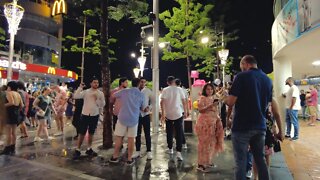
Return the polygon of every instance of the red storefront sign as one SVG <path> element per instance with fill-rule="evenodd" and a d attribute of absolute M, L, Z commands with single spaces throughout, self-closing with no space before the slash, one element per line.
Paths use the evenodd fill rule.
<path fill-rule="evenodd" d="M 7 77 L 7 71 L 5 70 L 0 70 L 0 79 L 3 78 L 1 79 L 6 79 Z M 13 72 L 12 76 L 12 80 L 18 80 L 19 78 L 19 72 Z"/>
<path fill-rule="evenodd" d="M 72 71 L 70 71 L 59 68 L 52 67 L 39 65 L 35 64 L 26 64 L 27 68 L 26 67 L 26 71 L 39 73 L 46 74 L 50 74 L 58 76 L 66 77 L 71 78 L 76 80 L 78 79 L 78 75 Z"/>

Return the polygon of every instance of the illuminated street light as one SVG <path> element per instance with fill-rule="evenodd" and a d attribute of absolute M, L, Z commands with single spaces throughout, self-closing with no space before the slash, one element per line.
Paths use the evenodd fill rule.
<path fill-rule="evenodd" d="M 160 45 L 159 46 L 161 49 L 165 47 L 166 45 L 166 44 L 162 42 L 158 44 Z"/>
<path fill-rule="evenodd" d="M 201 39 L 201 43 L 203 44 L 207 44 L 209 41 L 209 37 L 204 37 L 202 38 Z"/>
<path fill-rule="evenodd" d="M 146 61 L 146 57 L 144 56 L 140 57 L 139 56 L 138 60 L 141 73 L 141 77 L 143 77 L 144 66 L 145 66 Z"/>
<path fill-rule="evenodd" d="M 223 66 L 222 79 L 223 77 L 223 88 L 225 85 L 225 67 L 227 59 L 229 54 L 229 50 L 227 49 L 223 49 L 219 51 L 218 50 L 218 54 L 220 58 L 222 66 Z"/>
<path fill-rule="evenodd" d="M 130 55 L 132 58 L 136 58 L 136 54 L 135 53 L 131 53 Z"/>
<path fill-rule="evenodd" d="M 152 36 L 150 36 L 146 39 L 150 42 L 153 42 L 154 41 L 154 37 Z"/>
<path fill-rule="evenodd" d="M 134 68 L 133 71 L 136 78 L 138 78 L 140 70 L 139 68 Z"/>
<path fill-rule="evenodd" d="M 11 3 L 6 3 L 4 6 L 4 13 L 6 18 L 9 25 L 9 27 L 8 31 L 10 35 L 9 55 L 9 65 L 7 71 L 7 81 L 11 81 L 12 77 L 12 68 L 14 49 L 14 39 L 16 34 L 18 30 L 19 25 L 24 13 L 24 8 L 18 5 L 17 4 L 17 0 L 13 0 L 13 2 Z"/>

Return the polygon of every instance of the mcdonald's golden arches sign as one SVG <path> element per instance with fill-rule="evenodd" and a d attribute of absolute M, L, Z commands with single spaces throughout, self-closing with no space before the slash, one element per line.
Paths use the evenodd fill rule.
<path fill-rule="evenodd" d="M 56 69 L 52 67 L 48 67 L 47 73 L 50 74 L 56 75 Z"/>
<path fill-rule="evenodd" d="M 52 7 L 52 11 L 51 15 L 54 16 L 62 14 L 66 14 L 66 9 L 67 9 L 65 0 L 55 0 L 53 5 Z"/>

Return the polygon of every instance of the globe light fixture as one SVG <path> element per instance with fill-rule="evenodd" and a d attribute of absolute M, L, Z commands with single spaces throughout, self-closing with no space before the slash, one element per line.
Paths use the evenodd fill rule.
<path fill-rule="evenodd" d="M 154 37 L 152 36 L 150 36 L 146 39 L 150 42 L 153 42 L 154 41 Z"/>
<path fill-rule="evenodd" d="M 159 42 L 159 46 L 162 50 L 162 48 L 165 48 L 166 44 L 162 42 L 160 44 Z"/>
<path fill-rule="evenodd" d="M 207 44 L 209 41 L 209 37 L 202 37 L 201 40 L 202 45 L 203 44 Z"/>
<path fill-rule="evenodd" d="M 4 6 L 4 13 L 7 20 L 9 26 L 8 31 L 10 35 L 9 55 L 9 65 L 7 71 L 7 81 L 11 81 L 12 77 L 12 68 L 14 49 L 14 38 L 18 30 L 20 22 L 23 16 L 24 12 L 24 8 L 18 5 L 17 4 L 17 0 L 13 0 L 13 2 L 11 3 L 6 3 Z"/>
<path fill-rule="evenodd" d="M 132 58 L 136 58 L 136 54 L 135 53 L 131 53 L 130 55 Z"/>

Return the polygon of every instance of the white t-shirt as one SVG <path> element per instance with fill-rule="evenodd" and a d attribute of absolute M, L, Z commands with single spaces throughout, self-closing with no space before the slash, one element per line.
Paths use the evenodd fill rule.
<path fill-rule="evenodd" d="M 186 100 L 188 98 L 186 92 L 187 94 L 187 91 L 181 87 L 178 87 L 181 92 L 182 92 L 184 96 L 184 100 Z M 182 103 L 181 106 L 180 106 L 182 110 L 182 112 L 184 112 L 184 108 Z"/>
<path fill-rule="evenodd" d="M 294 85 L 290 87 L 290 88 L 286 94 L 286 108 L 289 108 L 291 106 L 292 98 L 295 98 L 296 99 L 295 103 L 293 107 L 293 110 L 299 110 L 301 109 L 300 102 L 300 94 L 299 90 L 297 86 Z"/>
<path fill-rule="evenodd" d="M 152 106 L 151 107 L 153 100 L 154 102 L 153 97 L 152 91 L 148 88 L 146 87 L 140 91 L 143 93 L 144 97 L 144 107 L 148 107 L 148 105 L 150 110 L 151 110 Z M 141 110 L 141 116 L 144 117 L 145 117 L 145 116 L 150 114 L 150 111 L 147 112 L 142 112 Z"/>
<path fill-rule="evenodd" d="M 105 101 L 103 92 L 102 92 L 99 90 L 88 89 L 83 91 L 82 88 L 78 88 L 74 95 L 74 98 L 77 99 L 82 99 L 84 100 L 84 104 L 82 110 L 82 114 L 84 115 L 91 116 L 95 116 L 99 115 L 100 111 L 99 110 L 105 106 Z"/>
<path fill-rule="evenodd" d="M 166 118 L 167 118 L 170 120 L 176 120 L 182 117 L 183 110 L 182 110 L 181 106 L 183 105 L 183 101 L 185 98 L 185 96 L 182 90 L 175 86 L 169 86 L 165 88 L 164 87 L 161 97 L 164 101 L 164 110 Z"/>

